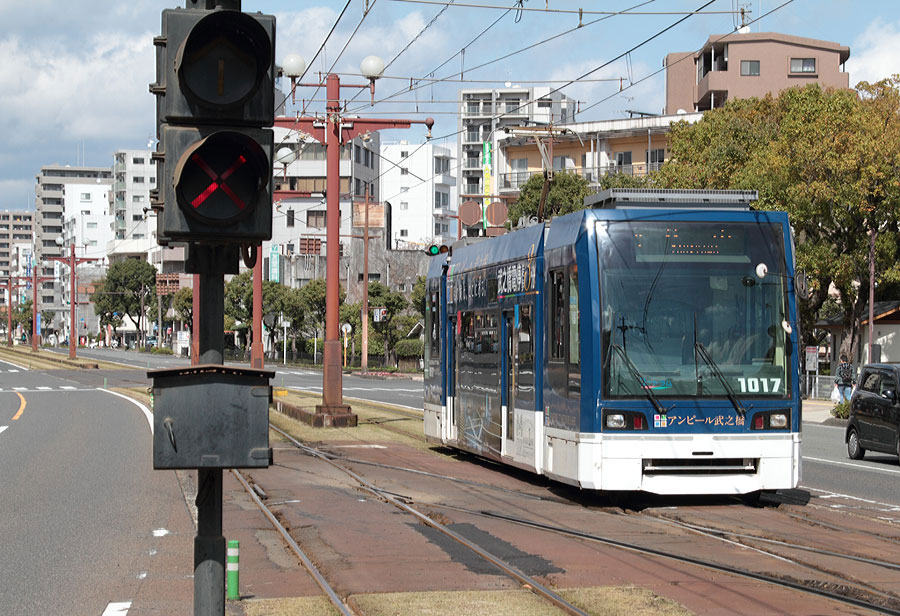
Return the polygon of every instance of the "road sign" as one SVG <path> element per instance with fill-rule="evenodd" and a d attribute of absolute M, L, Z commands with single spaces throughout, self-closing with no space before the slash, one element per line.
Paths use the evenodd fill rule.
<path fill-rule="evenodd" d="M 805 346 L 806 364 L 806 370 L 809 372 L 818 372 L 818 346 Z"/>
<path fill-rule="evenodd" d="M 352 325 L 349 323 L 344 323 L 341 327 L 342 332 L 346 335 L 349 335 L 352 331 Z"/>
<path fill-rule="evenodd" d="M 272 244 L 270 248 L 269 267 L 269 280 L 273 282 L 280 282 L 280 254 L 278 245 Z"/>

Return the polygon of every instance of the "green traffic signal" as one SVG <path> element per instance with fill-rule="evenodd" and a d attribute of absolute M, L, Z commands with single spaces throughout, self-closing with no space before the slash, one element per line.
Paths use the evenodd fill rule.
<path fill-rule="evenodd" d="M 449 252 L 449 247 L 445 245 L 431 245 L 426 249 L 426 253 L 430 256 L 434 256 L 445 253 Z"/>

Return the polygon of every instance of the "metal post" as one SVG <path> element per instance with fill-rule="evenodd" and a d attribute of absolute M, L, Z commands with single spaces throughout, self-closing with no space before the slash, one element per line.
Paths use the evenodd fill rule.
<path fill-rule="evenodd" d="M 257 247 L 257 256 L 252 275 L 252 331 L 251 354 L 251 367 L 257 369 L 264 369 L 264 362 L 263 332 L 262 321 L 262 278 L 263 276 L 262 265 L 263 258 L 262 253 L 262 243 Z"/>
<path fill-rule="evenodd" d="M 240 600 L 239 585 L 239 540 L 229 540 L 227 543 L 227 562 L 226 566 L 227 574 L 227 600 Z"/>
<path fill-rule="evenodd" d="M 361 328 L 361 372 L 365 374 L 368 370 L 368 301 L 369 279 L 368 261 L 369 223 L 369 192 L 367 187 L 365 195 L 364 234 L 363 296 L 362 301 Z"/>
<path fill-rule="evenodd" d="M 193 274 L 192 301 L 191 354 L 191 365 L 196 365 L 200 363 L 199 338 L 200 310 L 200 278 L 199 274 Z"/>
<path fill-rule="evenodd" d="M 77 333 L 76 322 L 76 304 L 77 300 L 76 289 L 76 267 L 75 246 L 74 241 L 70 246 L 70 323 L 69 346 L 69 359 L 76 359 L 76 337 Z"/>
<path fill-rule="evenodd" d="M 323 352 L 323 403 L 317 408 L 317 412 L 334 413 L 347 413 L 350 407 L 342 404 L 342 381 L 341 354 L 339 336 L 339 319 L 340 197 L 340 179 L 341 109 L 339 97 L 340 87 L 339 77 L 335 74 L 329 74 L 326 81 L 327 111 L 330 130 L 326 130 L 326 311 L 325 337 Z"/>
<path fill-rule="evenodd" d="M 33 261 L 32 266 L 32 287 L 33 295 L 32 318 L 32 351 L 36 353 L 38 351 L 37 330 L 37 287 L 38 279 L 37 274 L 36 265 Z"/>
<path fill-rule="evenodd" d="M 223 616 L 225 608 L 225 539 L 222 533 L 222 469 L 202 468 L 198 470 L 198 493 L 196 499 L 198 514 L 197 533 L 194 544 L 194 615 Z M 224 364 L 224 274 L 207 272 L 199 273 L 199 311 L 203 316 L 197 329 L 199 355 L 197 364 Z M 214 249 L 203 246 L 191 246 L 196 251 L 209 251 L 209 257 L 203 260 L 208 264 L 212 264 Z"/>

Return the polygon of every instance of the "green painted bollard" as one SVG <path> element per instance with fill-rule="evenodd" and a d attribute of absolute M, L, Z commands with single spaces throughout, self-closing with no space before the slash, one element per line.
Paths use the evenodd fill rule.
<path fill-rule="evenodd" d="M 239 591 L 239 540 L 230 540 L 227 542 L 226 567 L 227 600 L 239 600 L 240 596 Z"/>

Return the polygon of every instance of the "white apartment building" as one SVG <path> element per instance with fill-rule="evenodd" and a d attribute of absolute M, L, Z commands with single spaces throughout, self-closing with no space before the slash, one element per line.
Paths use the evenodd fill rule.
<path fill-rule="evenodd" d="M 263 243 L 262 251 L 264 279 L 278 282 L 290 287 L 299 287 L 316 278 L 324 278 L 326 249 L 326 172 L 325 147 L 303 133 L 275 127 L 275 163 L 273 168 L 275 196 L 273 206 L 272 240 Z M 348 271 L 353 201 L 363 201 L 368 187 L 371 201 L 380 199 L 381 190 L 379 178 L 379 137 L 376 131 L 364 138 L 359 137 L 342 147 L 340 163 L 340 215 L 341 255 L 340 276 L 342 286 L 356 275 Z"/>
<path fill-rule="evenodd" d="M 112 170 L 108 167 L 85 167 L 62 165 L 44 165 L 36 177 L 35 254 L 40 276 L 54 276 L 56 281 L 41 284 L 41 310 L 51 310 L 60 314 L 69 312 L 65 302 L 68 295 L 68 268 L 57 262 L 51 262 L 48 257 L 69 255 L 69 245 L 75 244 L 77 255 L 104 258 L 106 239 L 109 235 L 109 217 L 107 211 L 113 179 Z M 86 297 L 80 295 L 78 301 L 87 301 Z"/>
<path fill-rule="evenodd" d="M 390 205 L 386 212 L 386 226 L 389 233 L 392 249 L 424 247 L 433 243 L 452 243 L 458 236 L 458 224 L 457 211 L 458 199 L 456 146 L 452 144 L 443 146 L 430 143 L 420 144 L 411 144 L 406 141 L 381 144 L 382 169 L 382 193 Z"/>
<path fill-rule="evenodd" d="M 487 202 L 493 200 L 499 195 L 496 183 L 498 173 L 506 171 L 506 161 L 500 159 L 502 155 L 497 146 L 498 140 L 506 136 L 502 129 L 508 127 L 543 126 L 575 122 L 576 101 L 558 92 L 551 93 L 550 86 L 530 87 L 511 86 L 499 89 L 465 89 L 459 91 L 458 129 L 459 133 L 458 158 L 460 170 L 458 174 L 460 201 L 483 199 Z"/>

